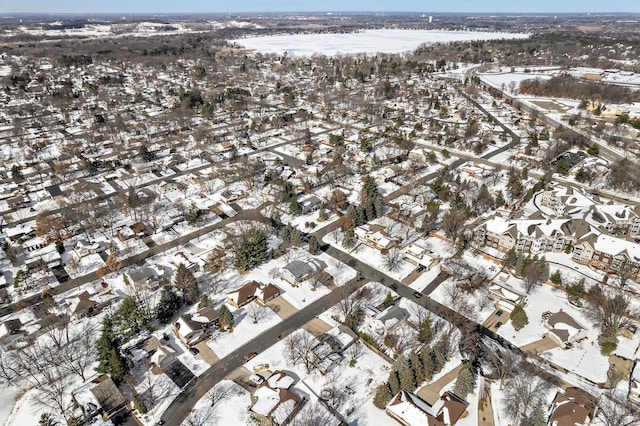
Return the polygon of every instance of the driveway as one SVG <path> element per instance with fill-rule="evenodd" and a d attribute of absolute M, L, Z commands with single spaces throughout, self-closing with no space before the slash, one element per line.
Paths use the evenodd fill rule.
<path fill-rule="evenodd" d="M 485 382 L 484 385 L 483 395 L 482 399 L 478 403 L 478 426 L 495 426 L 493 410 L 491 399 L 491 388 L 489 383 Z"/>
<path fill-rule="evenodd" d="M 519 348 L 524 352 L 530 354 L 537 354 L 561 346 L 554 339 L 550 337 L 549 338 L 547 333 L 542 339 L 536 341 Z"/>
<path fill-rule="evenodd" d="M 298 312 L 298 309 L 281 296 L 279 296 L 266 304 L 266 306 L 272 309 L 280 318 L 285 319 Z"/>
<path fill-rule="evenodd" d="M 483 324 L 484 327 L 495 330 L 495 324 L 498 322 L 502 322 L 504 325 L 508 321 L 510 317 L 510 313 L 502 309 L 496 309 L 485 321 Z M 499 311 L 503 311 L 499 315 L 498 314 Z"/>
<path fill-rule="evenodd" d="M 417 395 L 427 402 L 432 405 L 436 403 L 440 397 L 441 392 L 443 388 L 452 382 L 456 379 L 460 370 L 462 369 L 463 365 L 461 364 L 448 372 L 439 379 L 424 386 L 417 392 Z"/>
<path fill-rule="evenodd" d="M 210 365 L 212 365 L 219 361 L 219 357 L 215 353 L 206 343 L 206 340 L 195 345 L 195 348 L 199 350 L 198 358 L 199 357 Z"/>
<path fill-rule="evenodd" d="M 312 334 L 317 337 L 320 335 L 325 333 L 331 329 L 332 327 L 328 324 L 322 320 L 317 318 L 314 318 L 303 326 L 304 329 Z"/>

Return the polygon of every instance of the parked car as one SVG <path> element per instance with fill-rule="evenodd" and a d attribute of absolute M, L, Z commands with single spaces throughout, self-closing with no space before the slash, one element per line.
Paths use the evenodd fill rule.
<path fill-rule="evenodd" d="M 390 285 L 390 288 L 395 291 L 396 290 L 398 289 L 398 285 L 394 283 Z"/>
<path fill-rule="evenodd" d="M 246 354 L 243 359 L 243 362 L 247 362 L 252 359 L 256 356 L 257 356 L 257 352 L 250 352 Z"/>
<path fill-rule="evenodd" d="M 265 381 L 264 377 L 262 375 L 258 374 L 254 374 L 249 377 L 249 380 L 253 383 L 257 385 L 259 385 Z"/>
<path fill-rule="evenodd" d="M 501 309 L 497 311 L 495 315 L 497 316 L 501 316 L 503 313 L 503 309 L 502 311 Z"/>
<path fill-rule="evenodd" d="M 498 322 L 495 324 L 495 328 L 497 329 L 502 325 L 504 324 L 502 322 Z"/>
<path fill-rule="evenodd" d="M 420 298 L 422 297 L 422 293 L 418 291 L 414 291 L 413 294 L 414 297 L 416 298 Z"/>
<path fill-rule="evenodd" d="M 423 265 L 421 265 L 416 268 L 415 272 L 419 273 L 425 270 L 427 268 Z"/>
<path fill-rule="evenodd" d="M 189 352 L 194 355 L 198 355 L 199 354 L 199 350 L 197 348 L 193 347 L 191 347 L 190 349 L 189 347 Z"/>

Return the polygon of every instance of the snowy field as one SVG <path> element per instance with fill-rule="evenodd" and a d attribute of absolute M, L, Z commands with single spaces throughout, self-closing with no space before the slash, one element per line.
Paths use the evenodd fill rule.
<path fill-rule="evenodd" d="M 242 424 L 249 424 L 249 413 L 247 409 L 251 404 L 251 397 L 248 391 L 231 381 L 224 380 L 215 386 L 218 387 L 231 387 L 232 390 L 229 397 L 212 407 L 207 394 L 197 402 L 190 415 L 181 425 L 190 426 L 196 424 L 203 426 L 208 426 Z"/>
<path fill-rule="evenodd" d="M 527 38 L 528 34 L 495 32 L 447 31 L 401 30 L 380 29 L 382 30 L 369 30 L 348 34 L 297 34 L 261 37 L 252 37 L 230 40 L 231 43 L 235 43 L 260 53 L 291 54 L 297 56 L 310 56 L 314 54 L 323 54 L 328 55 L 364 53 L 368 54 L 383 53 L 396 53 L 410 51 L 425 43 L 442 43 L 460 41 L 523 38 Z"/>

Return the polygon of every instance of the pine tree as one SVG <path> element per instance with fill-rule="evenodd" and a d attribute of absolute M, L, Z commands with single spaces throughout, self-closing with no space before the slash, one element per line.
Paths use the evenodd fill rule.
<path fill-rule="evenodd" d="M 382 383 L 384 384 L 379 385 L 376 391 L 376 393 L 373 401 L 375 406 L 380 409 L 384 409 L 389 402 L 393 396 L 390 391 L 387 383 Z"/>
<path fill-rule="evenodd" d="M 439 341 L 434 345 L 433 350 L 434 370 L 434 374 L 440 372 L 446 363 L 446 358 L 445 351 L 443 343 Z"/>
<path fill-rule="evenodd" d="M 412 351 L 409 356 L 410 366 L 416 381 L 416 385 L 419 385 L 425 381 L 425 375 L 424 368 L 421 361 L 419 354 L 414 351 Z"/>
<path fill-rule="evenodd" d="M 351 249 L 355 244 L 355 234 L 353 230 L 354 229 L 347 229 L 344 233 L 342 242 L 342 246 L 347 249 Z"/>
<path fill-rule="evenodd" d="M 558 285 L 562 285 L 562 278 L 561 274 L 559 270 L 557 270 L 550 276 L 550 280 L 555 284 Z"/>
<path fill-rule="evenodd" d="M 319 246 L 318 241 L 315 235 L 311 235 L 309 238 L 308 246 L 308 250 L 310 254 L 314 255 L 318 254 L 319 250 Z"/>
<path fill-rule="evenodd" d="M 518 331 L 528 324 L 528 319 L 527 315 L 522 306 L 518 305 L 513 310 L 510 315 L 510 319 L 515 330 Z"/>
<path fill-rule="evenodd" d="M 387 292 L 385 299 L 382 304 L 383 308 L 387 308 L 394 305 L 394 299 L 390 292 Z"/>
<path fill-rule="evenodd" d="M 424 376 L 425 380 L 430 381 L 434 374 L 434 368 L 433 355 L 431 349 L 425 346 L 420 353 L 420 357 L 423 368 Z"/>
<path fill-rule="evenodd" d="M 160 299 L 156 308 L 156 318 L 163 324 L 168 323 L 181 307 L 182 301 L 180 297 L 169 284 L 162 287 Z"/>
<path fill-rule="evenodd" d="M 431 320 L 429 316 L 428 315 L 420 325 L 419 334 L 418 340 L 422 343 L 428 344 L 430 343 L 432 339 Z"/>
<path fill-rule="evenodd" d="M 174 282 L 176 287 L 181 294 L 183 301 L 189 304 L 195 303 L 200 295 L 200 291 L 194 274 L 187 268 L 185 264 L 180 263 L 176 271 Z"/>
<path fill-rule="evenodd" d="M 398 373 L 394 370 L 392 370 L 390 374 L 388 379 L 389 389 L 392 395 L 396 395 L 400 390 L 400 382 L 398 378 Z"/>
<path fill-rule="evenodd" d="M 539 404 L 534 407 L 534 408 L 531 414 L 527 420 L 525 424 L 532 426 L 547 426 L 547 420 L 544 413 L 542 406 Z"/>
<path fill-rule="evenodd" d="M 301 242 L 301 231 L 296 228 L 294 228 L 291 232 L 289 239 L 289 243 L 293 246 L 299 246 Z"/>
<path fill-rule="evenodd" d="M 453 392 L 458 396 L 463 399 L 465 399 L 467 395 L 473 391 L 474 385 L 474 379 L 469 365 L 465 365 L 459 372 L 455 383 Z"/>
<path fill-rule="evenodd" d="M 413 372 L 410 368 L 406 368 L 400 375 L 400 386 L 402 390 L 409 392 L 413 392 L 417 386 L 415 380 Z"/>
<path fill-rule="evenodd" d="M 227 306 L 223 304 L 219 310 L 219 322 L 221 329 L 232 329 L 234 325 L 234 320 L 233 315 Z"/>

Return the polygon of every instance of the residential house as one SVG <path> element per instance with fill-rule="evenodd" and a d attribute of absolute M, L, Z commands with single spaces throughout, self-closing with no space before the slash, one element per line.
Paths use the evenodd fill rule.
<path fill-rule="evenodd" d="M 92 316 L 98 305 L 96 301 L 92 299 L 90 294 L 86 290 L 72 297 L 66 299 L 70 310 L 76 318 L 79 318 L 87 316 Z"/>
<path fill-rule="evenodd" d="M 263 424 L 279 426 L 286 424 L 296 414 L 302 399 L 297 395 L 289 390 L 294 383 L 294 379 L 281 371 L 275 371 L 263 383 L 259 385 L 252 397 L 253 403 L 249 410 L 254 418 Z"/>
<path fill-rule="evenodd" d="M 255 281 L 250 282 L 246 283 L 241 287 L 231 292 L 227 293 L 227 301 L 234 307 L 238 308 L 249 303 L 255 299 L 260 303 L 263 304 L 271 300 L 280 295 L 280 289 L 271 283 L 266 285 Z"/>
<path fill-rule="evenodd" d="M 428 270 L 439 263 L 440 259 L 438 255 L 429 250 L 415 242 L 412 243 L 405 249 L 404 254 L 405 254 L 404 259 L 408 262 L 414 265 L 419 266 L 424 266 Z"/>
<path fill-rule="evenodd" d="M 93 378 L 72 392 L 72 399 L 77 409 L 81 409 L 84 422 L 89 422 L 95 417 L 100 415 L 105 422 L 121 414 L 125 414 L 126 400 L 113 381 L 108 375 L 100 375 Z"/>
<path fill-rule="evenodd" d="M 566 426 L 585 425 L 591 423 L 595 416 L 596 412 L 596 402 L 595 398 L 582 389 L 575 387 L 569 387 L 564 392 L 557 392 L 550 409 L 550 413 L 547 424 L 550 426 Z"/>
<path fill-rule="evenodd" d="M 312 195 L 304 199 L 299 202 L 301 210 L 303 214 L 307 214 L 316 211 L 321 207 L 323 203 L 321 199 L 314 195 Z"/>
<path fill-rule="evenodd" d="M 407 320 L 410 316 L 409 312 L 405 309 L 395 304 L 388 307 L 376 315 L 370 324 L 378 335 L 383 335 L 401 323 Z"/>
<path fill-rule="evenodd" d="M 397 247 L 401 241 L 397 238 L 389 235 L 382 226 L 365 224 L 355 228 L 354 232 L 359 241 L 370 247 L 377 249 L 383 254 L 392 248 Z"/>
<path fill-rule="evenodd" d="M 549 331 L 548 335 L 561 345 L 566 346 L 570 345 L 587 337 L 587 331 L 584 326 L 579 323 L 573 318 L 561 309 L 559 312 L 545 315 L 543 324 Z"/>
<path fill-rule="evenodd" d="M 338 351 L 335 350 L 331 343 L 336 344 L 330 336 L 323 336 L 323 338 L 318 338 L 316 344 L 307 349 L 305 356 L 307 361 L 322 374 L 326 374 L 334 368 L 344 357 L 340 354 L 341 350 L 338 346 Z"/>
<path fill-rule="evenodd" d="M 404 391 L 400 391 L 391 401 L 386 408 L 387 414 L 403 425 L 408 426 L 453 426 L 465 412 L 468 405 L 467 403 L 450 392 L 445 392 L 436 403 L 432 405 L 422 399 L 415 394 Z"/>
<path fill-rule="evenodd" d="M 172 328 L 176 337 L 188 347 L 192 347 L 206 338 L 211 328 L 218 324 L 219 318 L 218 313 L 211 307 L 206 307 L 193 314 L 181 315 L 173 324 Z"/>
<path fill-rule="evenodd" d="M 282 278 L 289 283 L 294 286 L 298 285 L 303 281 L 307 279 L 312 272 L 314 272 L 314 268 L 306 262 L 299 260 L 293 260 L 282 268 L 281 273 Z"/>
<path fill-rule="evenodd" d="M 253 301 L 256 297 L 256 293 L 261 284 L 255 281 L 251 281 L 246 283 L 241 287 L 231 292 L 227 293 L 227 301 L 233 306 L 237 308 L 241 307 Z"/>
<path fill-rule="evenodd" d="M 176 359 L 176 350 L 170 346 L 161 344 L 150 356 L 149 361 L 156 368 L 152 368 L 152 370 L 155 374 L 159 374 L 169 365 Z"/>
<path fill-rule="evenodd" d="M 513 289 L 505 284 L 495 283 L 488 288 L 488 297 L 495 302 L 495 307 L 511 311 L 517 306 L 525 307 L 528 302 L 528 298 L 524 294 Z"/>

